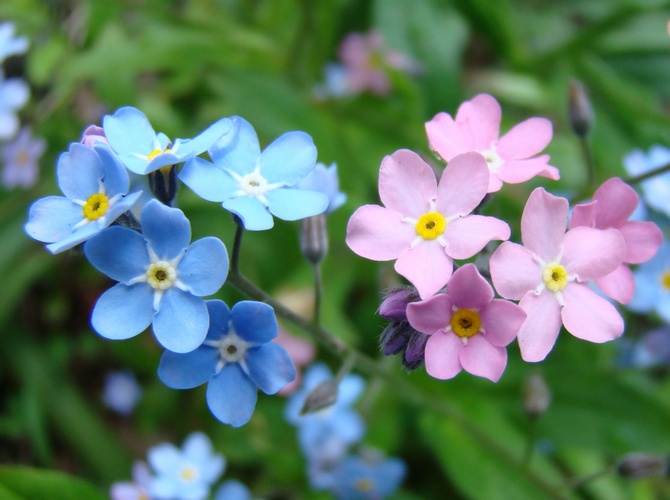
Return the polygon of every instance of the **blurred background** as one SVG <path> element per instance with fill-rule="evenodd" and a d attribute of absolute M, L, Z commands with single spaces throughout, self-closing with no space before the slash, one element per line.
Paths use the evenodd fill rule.
<path fill-rule="evenodd" d="M 542 179 L 503 188 L 486 210 L 508 221 L 518 242 L 518 221 L 527 196 L 538 185 L 577 201 L 611 176 L 627 177 L 623 158 L 634 150 L 648 151 L 653 145 L 670 146 L 670 2 L 648 0 L 234 0 L 67 0 L 2 0 L 0 21 L 11 21 L 30 46 L 3 61 L 4 79 L 19 78 L 30 88 L 30 97 L 16 112 L 21 125 L 0 143 L 6 150 L 27 126 L 34 141 L 45 141 L 30 181 L 0 185 L 0 463 L 61 471 L 83 479 L 104 496 L 112 482 L 130 480 L 132 464 L 159 442 L 181 443 L 190 432 L 203 431 L 228 461 L 226 475 L 242 480 L 258 498 L 330 498 L 329 493 L 312 491 L 294 428 L 284 418 L 285 397 L 260 395 L 253 420 L 237 430 L 219 423 L 205 406 L 204 387 L 188 391 L 168 390 L 155 375 L 162 350 L 149 332 L 119 343 L 100 338 L 89 326 L 90 312 L 98 296 L 112 284 L 74 251 L 53 256 L 23 233 L 29 205 L 39 197 L 59 194 L 55 174 L 56 159 L 87 127 L 124 104 L 141 109 L 156 129 L 173 138 L 189 138 L 223 116 L 241 115 L 255 127 L 263 147 L 285 131 L 302 130 L 313 136 L 321 163 L 336 163 L 347 203 L 329 216 L 330 251 L 323 264 L 324 295 L 322 325 L 418 391 L 396 390 L 391 379 L 352 368 L 366 378 L 367 388 L 356 407 L 367 423 L 365 444 L 406 461 L 407 476 L 394 498 L 573 498 L 641 499 L 670 497 L 670 483 L 661 473 L 635 480 L 613 472 L 582 483 L 578 479 L 607 469 L 628 453 L 667 454 L 670 449 L 670 330 L 660 314 L 621 310 L 627 325 L 623 339 L 603 345 L 585 343 L 563 333 L 545 363 L 529 364 L 521 361 L 516 343 L 508 347 L 509 366 L 498 384 L 463 373 L 448 382 L 431 379 L 422 368 L 407 374 L 396 358 L 381 359 L 377 340 L 386 323 L 375 314 L 384 289 L 399 283 L 391 264 L 371 262 L 354 255 L 343 242 L 348 218 L 362 204 L 378 203 L 377 176 L 382 157 L 402 148 L 413 149 L 438 168 L 442 164 L 429 150 L 423 124 L 441 110 L 454 115 L 460 103 L 484 91 L 496 97 L 503 108 L 502 132 L 532 115 L 551 119 L 555 136 L 545 151 L 562 174 L 559 182 Z M 299 224 L 276 220 L 273 230 L 246 234 L 241 255 L 241 270 L 255 283 L 294 310 L 309 316 L 312 306 L 312 269 L 300 255 Z M 231 249 L 235 226 L 218 204 L 203 201 L 184 188 L 176 199 L 192 223 L 194 239 L 215 234 Z M 595 185 L 589 185 L 583 143 L 570 127 L 568 100 L 570 81 L 583 84 L 595 116 L 587 141 L 595 166 Z M 347 79 L 353 57 L 341 44 L 352 32 L 370 37 L 372 67 L 386 83 L 354 86 Z M 102 398 L 109 373 L 133 372 L 142 394 L 130 411 L 118 413 Z M 537 375 L 546 382 L 551 402 L 541 416 L 529 416 L 524 388 Z M 316 343 L 316 356 L 337 372 L 342 360 Z M 667 213 L 647 207 L 645 213 L 666 231 Z M 230 304 L 245 298 L 229 286 L 216 295 Z M 0 488 L 13 488 L 12 476 L 0 467 Z M 309 341 L 306 333 L 285 322 L 285 329 Z M 526 465 L 523 459 L 530 445 L 534 455 Z M 12 167 L 4 154 L 2 169 Z"/>

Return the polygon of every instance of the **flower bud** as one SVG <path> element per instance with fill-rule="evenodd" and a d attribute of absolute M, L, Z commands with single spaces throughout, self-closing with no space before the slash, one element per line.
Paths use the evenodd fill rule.
<path fill-rule="evenodd" d="M 149 185 L 152 192 L 159 201 L 167 206 L 171 206 L 177 192 L 178 187 L 176 166 L 171 165 L 170 166 L 166 166 L 148 174 Z"/>
<path fill-rule="evenodd" d="M 549 407 L 551 400 L 551 395 L 548 386 L 539 372 L 533 372 L 525 381 L 523 389 L 523 408 L 527 415 L 532 418 L 536 418 L 543 414 Z"/>
<path fill-rule="evenodd" d="M 568 99 L 569 113 L 569 121 L 572 128 L 576 135 L 580 137 L 585 137 L 593 126 L 594 116 L 590 101 L 582 84 L 572 79 L 569 85 L 569 95 Z"/>
<path fill-rule="evenodd" d="M 305 218 L 301 220 L 300 239 L 300 245 L 301 251 L 306 260 L 315 265 L 322 261 L 328 251 L 328 238 L 326 224 L 326 214 L 320 214 L 315 216 Z"/>
<path fill-rule="evenodd" d="M 621 458 L 616 465 L 616 471 L 620 476 L 631 479 L 637 479 L 652 476 L 657 476 L 668 475 L 669 471 L 669 461 L 667 456 L 663 456 L 640 453 L 631 453 Z"/>
<path fill-rule="evenodd" d="M 405 369 L 409 371 L 415 370 L 423 364 L 425 359 L 425 348 L 429 335 L 414 331 L 414 334 L 409 339 L 402 360 L 402 364 Z"/>
<path fill-rule="evenodd" d="M 320 382 L 315 388 L 311 390 L 307 396 L 304 404 L 300 411 L 300 415 L 304 415 L 314 413 L 333 405 L 337 401 L 338 395 L 338 383 L 333 379 Z"/>
<path fill-rule="evenodd" d="M 385 328 L 380 337 L 380 346 L 383 354 L 386 356 L 394 355 L 404 351 L 408 343 L 411 334 L 412 328 L 407 321 L 401 321 L 399 322 L 392 322 Z"/>
<path fill-rule="evenodd" d="M 89 125 L 84 131 L 80 140 L 81 143 L 88 147 L 93 148 L 96 143 L 100 142 L 104 144 L 109 144 L 106 138 L 105 134 L 104 129 L 98 126 L 94 125 Z"/>
<path fill-rule="evenodd" d="M 377 311 L 380 316 L 390 321 L 403 321 L 407 319 L 406 313 L 407 303 L 418 301 L 419 297 L 417 290 L 412 287 L 399 287 L 401 288 L 396 288 L 387 293 L 385 297 L 382 301 Z"/>

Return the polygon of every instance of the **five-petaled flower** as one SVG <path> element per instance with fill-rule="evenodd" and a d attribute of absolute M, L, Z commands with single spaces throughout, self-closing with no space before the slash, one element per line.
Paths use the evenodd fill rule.
<path fill-rule="evenodd" d="M 536 188 L 531 194 L 524 209 L 521 222 L 522 245 L 510 242 L 502 243 L 491 256 L 490 267 L 493 284 L 500 295 L 507 299 L 520 300 L 519 304 L 528 315 L 517 335 L 523 360 L 534 362 L 543 360 L 554 346 L 562 324 L 575 337 L 598 343 L 614 340 L 623 333 L 624 326 L 623 319 L 611 303 L 589 288 L 588 282 L 603 277 L 614 271 L 624 260 L 626 253 L 626 242 L 618 229 L 598 229 L 587 227 L 576 227 L 565 232 L 569 207 L 568 200 L 548 194 L 543 188 Z"/>
<path fill-rule="evenodd" d="M 406 316 L 413 327 L 430 336 L 425 347 L 425 363 L 427 374 L 440 379 L 451 379 L 463 369 L 475 375 L 497 382 L 507 365 L 507 353 L 505 347 L 516 338 L 517 333 L 527 315 L 518 305 L 504 299 L 494 299 L 493 289 L 481 275 L 474 264 L 467 264 L 454 272 L 447 285 L 446 293 L 436 295 L 426 301 L 408 303 Z"/>
<path fill-rule="evenodd" d="M 207 403 L 214 416 L 222 422 L 237 427 L 246 424 L 253 414 L 257 399 L 257 387 L 267 394 L 274 394 L 295 378 L 295 368 L 285 350 L 271 340 L 277 336 L 278 324 L 272 307 L 261 302 L 243 301 L 236 303 L 231 310 L 225 303 L 219 300 L 211 300 L 206 302 L 210 318 L 209 332 L 203 344 L 193 352 L 182 354 L 166 351 L 161 358 L 158 370 L 159 378 L 168 386 L 175 389 L 191 389 L 207 382 Z"/>
<path fill-rule="evenodd" d="M 116 340 L 130 338 L 142 332 L 151 324 L 156 338 L 163 347 L 175 352 L 190 352 L 200 346 L 206 337 L 209 324 L 209 315 L 202 296 L 211 295 L 222 287 L 228 272 L 228 256 L 224 244 L 216 237 L 205 237 L 189 245 L 191 237 L 190 223 L 181 210 L 165 206 L 155 199 L 146 204 L 141 214 L 142 234 L 125 227 L 115 226 L 109 228 L 87 242 L 84 247 L 85 255 L 94 267 L 119 283 L 104 293 L 97 301 L 91 319 L 93 328 L 103 337 Z"/>
<path fill-rule="evenodd" d="M 304 132 L 294 131 L 283 134 L 261 152 L 256 132 L 248 122 L 239 117 L 232 117 L 234 132 L 223 138 L 208 150 L 214 164 L 200 158 L 195 158 L 186 163 L 179 176 L 180 180 L 206 201 L 222 202 L 222 207 L 239 216 L 246 230 L 265 230 L 273 227 L 273 215 L 284 220 L 297 220 L 320 214 L 328 208 L 329 202 L 328 196 L 320 192 L 302 189 L 296 185 L 315 168 L 317 152 L 311 137 Z"/>
<path fill-rule="evenodd" d="M 129 178 L 126 170 L 107 147 L 101 146 L 90 148 L 74 142 L 67 153 L 63 153 L 58 160 L 57 169 L 58 184 L 65 197 L 51 196 L 37 200 L 30 208 L 28 221 L 25 226 L 26 234 L 39 241 L 49 243 L 46 247 L 54 254 L 71 248 L 93 237 L 111 224 L 122 214 L 131 208 L 141 195 L 141 191 L 127 195 L 129 187 Z"/>
<path fill-rule="evenodd" d="M 624 304 L 628 303 L 632 300 L 635 289 L 635 282 L 632 272 L 627 264 L 639 264 L 647 261 L 655 255 L 663 240 L 663 234 L 657 225 L 653 222 L 628 220 L 635 210 L 639 201 L 639 197 L 634 189 L 617 177 L 608 180 L 599 187 L 594 194 L 592 203 L 575 205 L 570 221 L 570 228 L 582 226 L 593 227 L 600 229 L 614 228 L 620 231 L 624 238 L 626 247 L 626 253 L 623 263 L 613 272 L 600 278 L 594 279 L 595 284 L 608 296 Z"/>
<path fill-rule="evenodd" d="M 461 104 L 455 118 L 444 112 L 439 113 L 425 126 L 431 148 L 439 154 L 445 161 L 450 162 L 455 156 L 470 151 L 480 152 L 486 159 L 491 174 L 487 192 L 494 192 L 501 189 L 503 182 L 512 184 L 524 182 L 536 176 L 542 176 L 555 180 L 559 178 L 558 168 L 548 165 L 549 155 L 538 155 L 549 143 L 553 135 L 552 124 L 548 119 L 536 117 L 520 122 L 500 138 L 501 107 L 495 98 L 487 94 L 479 94 L 472 99 Z"/>
<path fill-rule="evenodd" d="M 480 251 L 492 240 L 507 240 L 510 235 L 509 225 L 494 217 L 470 214 L 486 196 L 489 174 L 485 159 L 481 154 L 472 152 L 455 157 L 444 170 L 438 186 L 433 170 L 414 151 L 400 150 L 383 159 L 379 175 L 379 195 L 384 206 L 366 205 L 357 209 L 348 223 L 346 241 L 349 247 L 360 256 L 377 261 L 396 260 L 395 269 L 416 287 L 422 299 L 428 298 L 440 290 L 451 277 L 454 259 L 468 259 Z"/>

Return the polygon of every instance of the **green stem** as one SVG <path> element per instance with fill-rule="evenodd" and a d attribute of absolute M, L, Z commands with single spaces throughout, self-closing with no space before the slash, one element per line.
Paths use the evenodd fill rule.
<path fill-rule="evenodd" d="M 670 163 L 667 164 L 639 175 L 635 176 L 629 178 L 624 180 L 627 184 L 636 184 L 653 177 L 670 171 Z"/>
<path fill-rule="evenodd" d="M 617 465 L 613 465 L 603 469 L 587 475 L 568 481 L 563 485 L 563 489 L 569 489 L 574 490 L 581 487 L 590 482 L 610 473 L 614 471 Z"/>
<path fill-rule="evenodd" d="M 587 169 L 587 182 L 590 190 L 595 190 L 596 184 L 596 177 L 595 165 L 592 152 L 589 144 L 587 136 L 583 136 L 579 138 L 582 153 Z"/>
<path fill-rule="evenodd" d="M 231 259 L 231 268 L 230 272 L 234 275 L 239 275 L 239 258 L 244 228 L 240 220 L 236 218 L 236 231 L 234 239 L 232 254 Z"/>
<path fill-rule="evenodd" d="M 315 297 L 314 306 L 314 323 L 317 327 L 321 325 L 321 308 L 323 292 L 321 269 L 320 263 L 313 264 L 314 278 Z"/>

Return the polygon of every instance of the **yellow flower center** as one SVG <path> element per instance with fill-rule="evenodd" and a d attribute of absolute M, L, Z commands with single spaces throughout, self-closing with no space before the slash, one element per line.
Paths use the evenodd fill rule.
<path fill-rule="evenodd" d="M 27 151 L 26 150 L 22 150 L 17 154 L 16 158 L 16 162 L 19 166 L 23 166 L 22 167 L 27 165 L 29 161 L 29 155 Z"/>
<path fill-rule="evenodd" d="M 670 291 L 670 270 L 667 270 L 662 273 L 661 278 L 661 284 L 664 289 Z"/>
<path fill-rule="evenodd" d="M 170 153 L 172 152 L 170 148 L 166 148 L 165 150 L 157 149 L 156 149 L 149 153 L 148 157 L 147 155 L 147 160 L 149 161 L 153 160 L 156 156 L 158 156 L 164 153 Z"/>
<path fill-rule="evenodd" d="M 556 262 L 551 262 L 544 267 L 543 274 L 543 279 L 544 283 L 549 290 L 553 292 L 559 292 L 568 284 L 568 273 L 564 266 Z"/>
<path fill-rule="evenodd" d="M 355 488 L 357 491 L 364 492 L 369 492 L 373 490 L 374 488 L 374 482 L 370 479 L 366 478 L 362 478 L 362 479 L 357 480 L 355 484 Z"/>
<path fill-rule="evenodd" d="M 465 338 L 471 337 L 480 331 L 481 325 L 481 319 L 476 311 L 469 309 L 461 309 L 456 311 L 455 311 L 451 318 L 450 325 L 453 332 L 460 337 Z"/>
<path fill-rule="evenodd" d="M 446 220 L 439 212 L 429 212 L 421 216 L 415 226 L 417 234 L 425 239 L 431 240 L 440 236 L 444 231 L 446 227 Z"/>
<path fill-rule="evenodd" d="M 101 193 L 90 195 L 83 207 L 84 216 L 90 221 L 97 220 L 105 215 L 109 207 L 109 199 L 105 194 Z"/>
<path fill-rule="evenodd" d="M 190 466 L 185 466 L 180 472 L 180 476 L 183 481 L 189 482 L 194 480 L 197 476 L 197 470 Z"/>
<path fill-rule="evenodd" d="M 175 268 L 167 261 L 157 261 L 157 262 L 150 264 L 146 271 L 147 281 L 152 288 L 159 290 L 165 290 L 172 287 L 177 278 L 177 273 Z"/>

